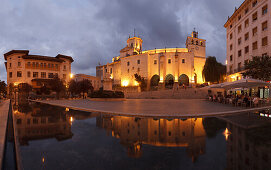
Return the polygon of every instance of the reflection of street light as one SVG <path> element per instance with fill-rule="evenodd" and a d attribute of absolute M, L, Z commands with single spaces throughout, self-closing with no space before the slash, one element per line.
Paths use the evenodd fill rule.
<path fill-rule="evenodd" d="M 72 115 L 70 118 L 70 122 L 72 126 L 73 119 Z"/>
<path fill-rule="evenodd" d="M 16 104 L 16 99 L 17 97 L 16 96 L 17 90 L 19 83 L 17 82 L 15 82 L 14 85 L 15 99 L 15 106 Z"/>
<path fill-rule="evenodd" d="M 226 140 L 227 142 L 229 135 L 232 133 L 226 128 L 223 134 L 224 134 Z"/>

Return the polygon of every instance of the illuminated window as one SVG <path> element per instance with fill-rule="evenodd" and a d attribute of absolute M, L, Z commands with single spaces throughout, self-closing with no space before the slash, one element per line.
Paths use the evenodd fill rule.
<path fill-rule="evenodd" d="M 252 44 L 252 49 L 254 50 L 258 49 L 257 41 Z"/>
<path fill-rule="evenodd" d="M 33 72 L 33 78 L 37 78 L 38 76 L 38 72 Z"/>
<path fill-rule="evenodd" d="M 268 30 L 267 29 L 268 25 L 267 21 L 266 21 L 262 23 L 262 31 Z"/>
<path fill-rule="evenodd" d="M 263 15 L 267 14 L 268 10 L 268 6 L 266 4 L 262 9 L 262 15 Z"/>
<path fill-rule="evenodd" d="M 22 77 L 22 71 L 17 71 L 17 77 Z"/>
<path fill-rule="evenodd" d="M 46 72 L 41 72 L 41 78 L 46 78 Z"/>
<path fill-rule="evenodd" d="M 249 20 L 248 18 L 245 22 L 245 27 L 246 29 L 249 25 Z"/>
<path fill-rule="evenodd" d="M 265 37 L 263 38 L 262 39 L 262 46 L 264 46 L 268 45 L 268 39 L 269 38 Z"/>
<path fill-rule="evenodd" d="M 252 33 L 253 31 L 253 36 L 256 36 L 257 34 L 257 27 L 253 28 Z"/>
<path fill-rule="evenodd" d="M 245 40 L 246 42 L 249 38 L 249 33 L 248 31 L 245 35 Z"/>
<path fill-rule="evenodd" d="M 257 12 L 255 12 L 252 16 L 252 18 L 253 22 L 257 20 Z"/>

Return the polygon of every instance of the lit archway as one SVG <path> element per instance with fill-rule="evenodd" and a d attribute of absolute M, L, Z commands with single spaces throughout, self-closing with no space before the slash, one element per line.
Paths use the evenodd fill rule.
<path fill-rule="evenodd" d="M 165 87 L 168 88 L 172 89 L 174 84 L 174 76 L 172 74 L 168 74 L 165 78 Z"/>
<path fill-rule="evenodd" d="M 182 76 L 181 74 L 178 81 L 180 86 L 184 85 L 189 86 L 189 78 L 186 74 L 182 74 Z"/>

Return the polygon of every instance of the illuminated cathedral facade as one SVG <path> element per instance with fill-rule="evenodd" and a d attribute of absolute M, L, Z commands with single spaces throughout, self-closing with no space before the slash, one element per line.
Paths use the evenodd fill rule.
<path fill-rule="evenodd" d="M 128 39 L 126 47 L 120 50 L 120 56 L 112 58 L 112 62 L 105 65 L 100 65 L 96 67 L 96 76 L 101 78 L 101 80 L 110 79 L 112 80 L 112 86 L 116 85 L 124 87 L 138 86 L 138 83 L 135 79 L 135 73 L 147 80 L 148 89 L 152 86 L 160 86 L 164 87 L 175 84 L 180 85 L 187 85 L 200 84 L 204 83 L 202 72 L 206 59 L 206 40 L 198 38 L 198 32 L 193 31 L 191 35 L 187 37 L 186 44 L 186 48 L 170 48 L 142 51 L 142 44 L 143 42 L 141 38 L 135 36 Z"/>

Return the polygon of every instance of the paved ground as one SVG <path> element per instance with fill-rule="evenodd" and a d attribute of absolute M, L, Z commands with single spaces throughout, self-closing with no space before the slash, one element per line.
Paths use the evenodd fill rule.
<path fill-rule="evenodd" d="M 11 100 L 7 100 L 5 101 L 1 100 L 0 103 L 0 170 L 2 166 L 2 161 L 4 152 L 4 148 L 6 132 L 7 123 L 9 107 L 9 101 Z"/>
<path fill-rule="evenodd" d="M 182 100 L 174 99 L 129 99 L 125 101 L 101 101 L 79 100 L 60 100 L 38 101 L 40 102 L 58 106 L 67 107 L 72 109 L 79 110 L 94 112 L 102 112 L 120 115 L 141 116 L 148 116 L 171 117 L 204 116 L 211 116 L 227 114 L 231 114 L 255 110 L 238 107 L 234 107 L 230 105 L 223 104 L 210 102 L 205 100 L 195 99 L 180 99 Z"/>

